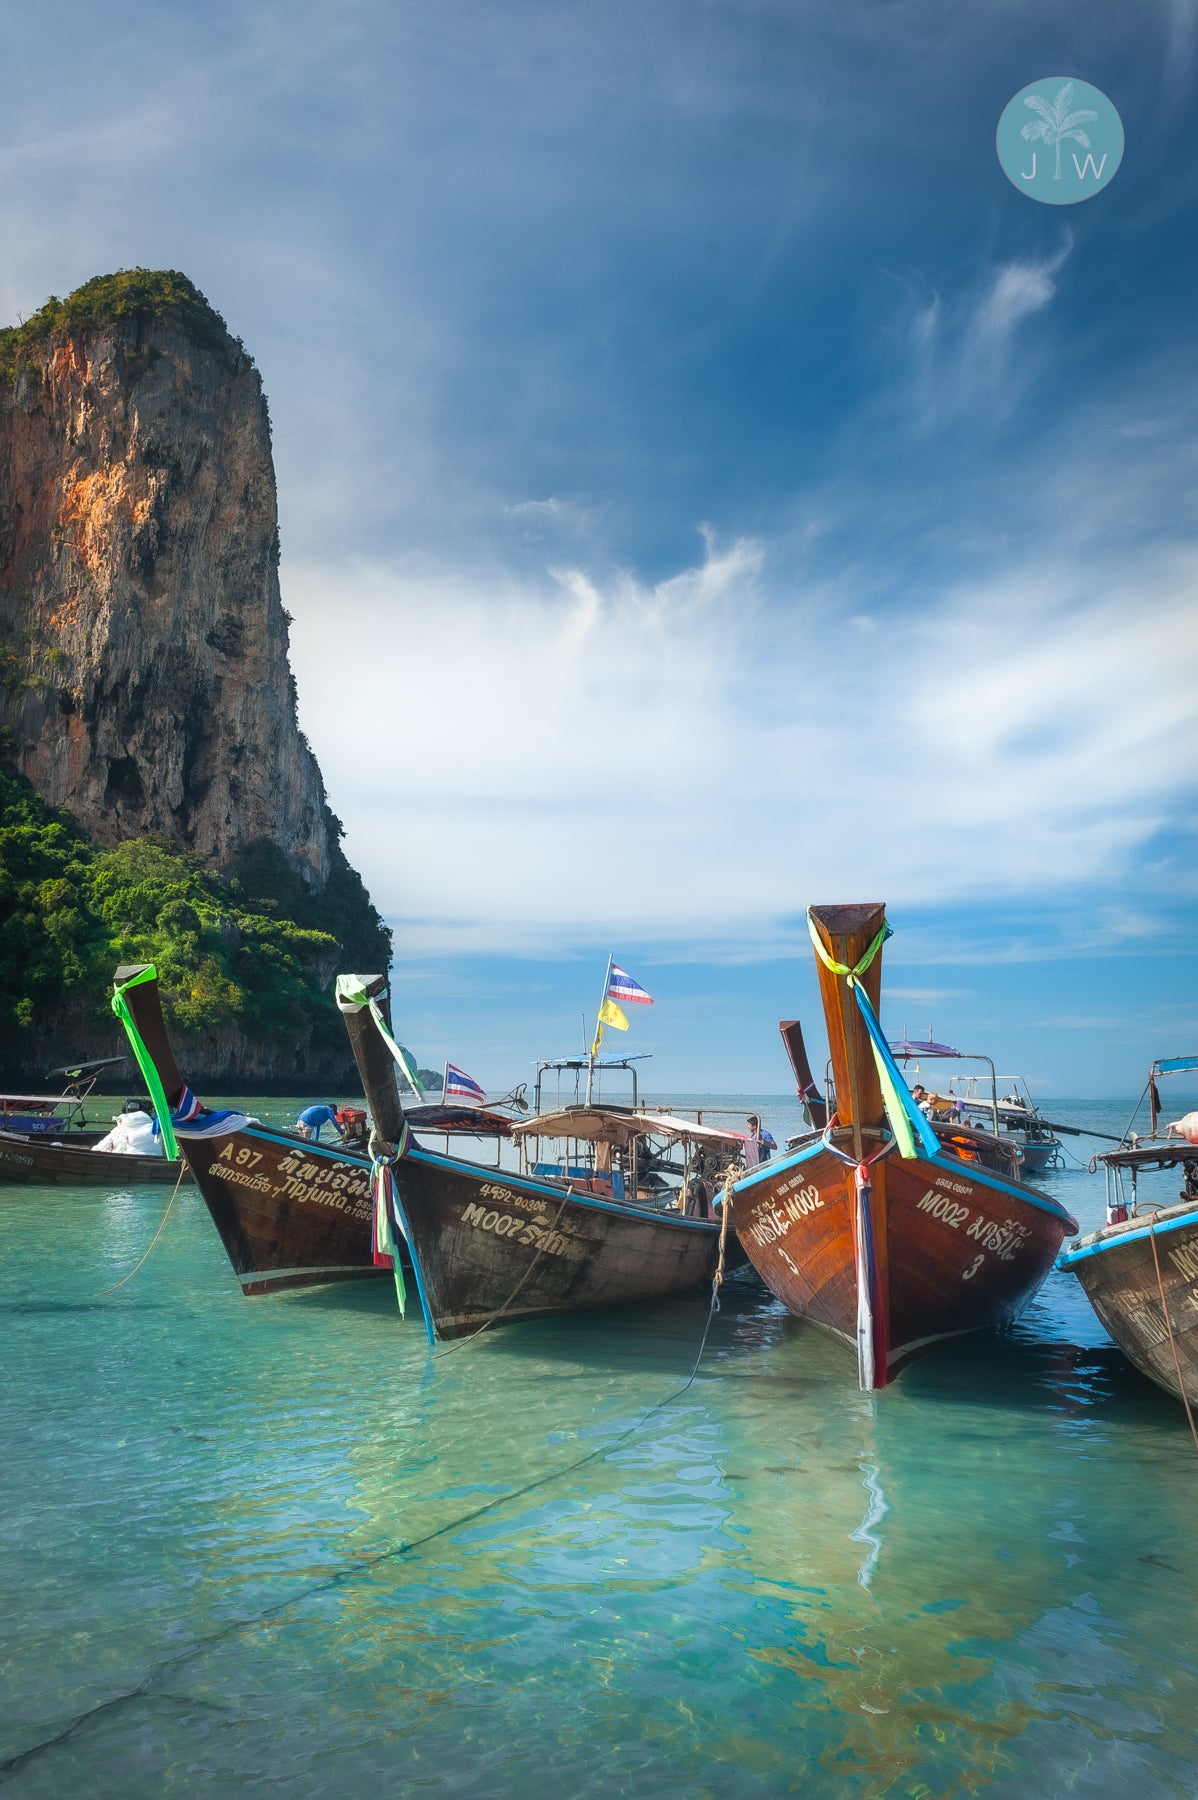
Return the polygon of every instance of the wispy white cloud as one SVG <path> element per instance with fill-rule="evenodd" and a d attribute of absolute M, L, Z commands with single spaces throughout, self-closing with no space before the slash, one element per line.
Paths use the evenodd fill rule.
<path fill-rule="evenodd" d="M 562 569 L 538 586 L 416 579 L 382 565 L 289 572 L 303 710 L 357 859 L 384 911 L 412 919 L 422 948 L 563 946 L 612 927 L 662 939 L 776 946 L 806 902 L 867 891 L 913 907 L 1021 894 L 1043 896 L 1114 880 L 1172 816 L 1198 772 L 1198 692 L 1181 646 L 1192 645 L 1198 551 L 1183 549 L 1131 568 L 1016 564 L 986 581 L 946 588 L 866 636 L 847 628 L 855 597 L 771 595 L 765 548 L 747 539 L 722 548 L 709 534 L 701 561 L 654 585 Z M 1086 920 L 1090 940 L 1121 945 L 1151 935 L 1155 920 L 1132 904 Z"/>
<path fill-rule="evenodd" d="M 1049 257 L 1014 259 L 992 268 L 949 296 L 938 293 L 910 305 L 907 328 L 907 363 L 900 377 L 902 403 L 922 430 L 931 430 L 948 420 L 974 414 L 983 401 L 992 414 L 1007 412 L 1015 399 L 1011 389 L 1019 327 L 1049 306 L 1057 294 L 1060 275 L 1073 247 L 1073 236 L 1067 231 L 1057 252 Z"/>

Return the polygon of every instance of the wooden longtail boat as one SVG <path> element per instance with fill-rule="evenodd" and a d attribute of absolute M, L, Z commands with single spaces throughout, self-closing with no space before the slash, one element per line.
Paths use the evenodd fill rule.
<path fill-rule="evenodd" d="M 391 1053 L 370 1006 L 386 999 L 386 981 L 380 976 L 340 977 L 338 998 L 377 1135 L 376 1146 L 389 1171 L 396 1227 L 406 1238 L 421 1292 L 430 1337 L 452 1340 L 492 1324 L 660 1297 L 690 1289 L 712 1278 L 719 1256 L 720 1224 L 599 1193 L 591 1177 L 571 1180 L 569 1155 L 559 1180 L 488 1168 L 416 1147 L 409 1140 Z M 532 1119 L 518 1130 L 532 1133 L 538 1121 Z"/>
<path fill-rule="evenodd" d="M 1105 1328 L 1131 1361 L 1145 1375 L 1185 1403 L 1194 1429 L 1194 1407 L 1198 1406 L 1198 1142 L 1157 1133 L 1159 1107 L 1155 1082 L 1161 1073 L 1198 1072 L 1198 1056 L 1154 1064 L 1148 1083 L 1152 1099 L 1151 1137 L 1129 1137 L 1122 1147 L 1099 1157 L 1107 1176 L 1107 1225 L 1077 1240 L 1059 1257 L 1059 1266 L 1076 1276 Z M 1141 1173 L 1180 1170 L 1182 1185 L 1178 1203 L 1140 1202 L 1136 1186 Z"/>
<path fill-rule="evenodd" d="M 0 1095 L 0 1183 L 75 1186 L 124 1187 L 130 1185 L 174 1183 L 179 1173 L 179 1161 L 141 1153 L 94 1152 L 108 1132 L 88 1127 L 82 1104 L 92 1093 L 102 1072 L 128 1061 L 122 1056 L 73 1065 L 49 1072 L 67 1077 L 67 1086 L 61 1094 Z"/>
<path fill-rule="evenodd" d="M 836 1115 L 825 1129 L 799 1141 L 791 1153 L 747 1173 L 731 1189 L 732 1220 L 752 1263 L 788 1309 L 856 1350 L 861 1388 L 882 1388 L 913 1355 L 946 1339 L 992 1327 L 1017 1313 L 1044 1280 L 1066 1235 L 1078 1228 L 1065 1209 L 1045 1193 L 950 1152 L 915 1108 L 877 1024 L 881 946 L 888 931 L 881 905 L 812 907 L 809 916 L 829 1037 L 836 1098 Z"/>
<path fill-rule="evenodd" d="M 179 1175 L 179 1162 L 168 1157 L 100 1151 L 93 1149 L 105 1134 L 98 1132 L 74 1132 L 68 1140 L 53 1140 L 44 1137 L 0 1131 L 0 1183 L 123 1188 L 131 1184 L 173 1184 Z"/>
<path fill-rule="evenodd" d="M 157 980 L 151 964 L 118 968 L 114 982 L 169 1107 L 168 1119 L 246 1295 L 376 1276 L 371 1239 L 370 1159 L 363 1153 L 313 1142 L 291 1131 L 268 1126 L 237 1113 L 211 1112 L 197 1102 L 179 1072 L 163 1018 Z"/>

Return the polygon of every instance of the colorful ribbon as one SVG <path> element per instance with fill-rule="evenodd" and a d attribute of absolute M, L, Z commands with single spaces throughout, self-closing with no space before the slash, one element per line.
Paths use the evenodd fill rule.
<path fill-rule="evenodd" d="M 868 1035 L 881 1089 L 884 1107 L 901 1156 L 908 1161 L 921 1154 L 932 1158 L 939 1153 L 939 1142 L 928 1120 L 915 1104 L 890 1049 L 871 1003 L 859 979 L 871 965 L 893 929 L 885 922 L 856 965 L 851 968 L 832 959 L 820 939 L 809 908 L 807 915 L 808 929 L 818 957 L 830 972 L 845 977 L 854 995 Z"/>
<path fill-rule="evenodd" d="M 178 1159 L 180 1152 L 172 1124 L 171 1111 L 155 1064 L 134 1023 L 125 995 L 129 989 L 157 979 L 157 966 L 149 965 L 124 983 L 116 985 L 112 1001 L 112 1010 L 123 1025 L 135 1058 L 148 1087 L 161 1131 L 165 1155 L 172 1160 Z"/>
<path fill-rule="evenodd" d="M 424 1098 L 424 1091 L 400 1046 L 395 1039 L 375 998 L 370 997 L 361 985 L 357 976 L 343 974 L 336 977 L 336 996 L 339 1004 L 343 1001 L 349 1002 L 352 1007 L 367 1006 L 385 1044 L 409 1084 L 417 1096 Z"/>

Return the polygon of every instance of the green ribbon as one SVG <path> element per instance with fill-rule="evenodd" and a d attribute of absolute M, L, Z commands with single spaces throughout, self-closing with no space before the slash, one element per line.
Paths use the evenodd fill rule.
<path fill-rule="evenodd" d="M 389 1051 L 416 1095 L 423 1100 L 424 1091 L 402 1048 L 394 1038 L 375 999 L 369 996 L 361 985 L 356 975 L 337 975 L 335 989 L 338 1002 L 344 1000 L 355 1006 L 367 1006 L 378 1029 Z"/>
<path fill-rule="evenodd" d="M 180 1154 L 171 1119 L 170 1109 L 160 1077 L 152 1058 L 139 1033 L 124 996 L 129 989 L 150 981 L 157 981 L 157 966 L 149 965 L 138 974 L 123 984 L 116 985 L 112 1001 L 112 1010 L 124 1027 L 135 1058 L 150 1092 L 162 1135 L 165 1154 L 170 1160 L 177 1160 Z"/>

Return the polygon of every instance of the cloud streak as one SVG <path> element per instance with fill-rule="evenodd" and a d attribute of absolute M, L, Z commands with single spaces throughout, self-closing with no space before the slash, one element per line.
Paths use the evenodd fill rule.
<path fill-rule="evenodd" d="M 709 534 L 700 561 L 653 585 L 626 575 L 602 584 L 580 569 L 561 569 L 539 587 L 414 579 L 383 565 L 293 571 L 287 587 L 298 614 L 296 657 L 307 725 L 374 896 L 388 914 L 412 921 L 423 948 L 521 948 L 550 940 L 562 948 L 615 928 L 645 938 L 769 943 L 807 902 L 867 889 L 913 907 L 1022 894 L 1040 897 L 1114 880 L 1183 806 L 1197 769 L 1198 695 L 1185 657 L 1198 590 L 1198 549 L 1177 550 L 1148 569 L 1014 565 L 984 581 L 948 586 L 916 609 L 860 624 L 852 593 L 785 600 L 771 590 L 765 546 L 745 538 L 722 549 Z M 1122 939 L 1148 928 L 1133 906 L 1110 929 Z M 336 639 L 301 622 L 332 612 L 342 623 Z"/>

